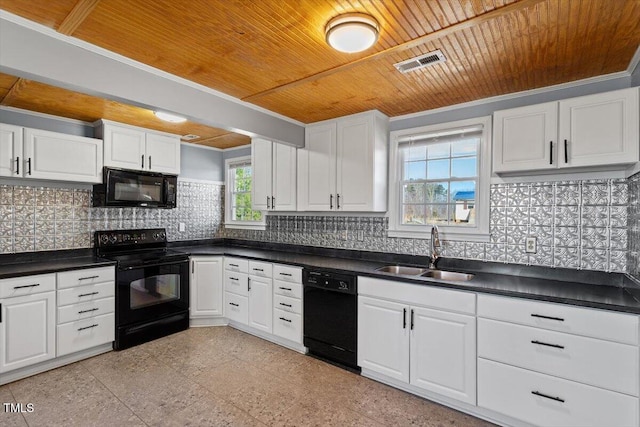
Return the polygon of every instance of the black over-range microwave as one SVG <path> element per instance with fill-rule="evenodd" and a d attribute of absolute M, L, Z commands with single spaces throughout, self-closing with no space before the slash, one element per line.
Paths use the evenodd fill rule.
<path fill-rule="evenodd" d="M 177 176 L 148 172 L 109 168 L 105 167 L 103 171 L 103 183 L 94 185 L 93 190 L 93 205 L 97 207 L 137 207 L 160 208 L 175 208 L 177 195 Z"/>

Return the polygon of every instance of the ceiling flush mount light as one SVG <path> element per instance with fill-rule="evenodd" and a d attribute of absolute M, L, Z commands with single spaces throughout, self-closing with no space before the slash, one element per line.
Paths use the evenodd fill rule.
<path fill-rule="evenodd" d="M 377 41 L 379 34 L 379 25 L 377 21 L 369 15 L 361 13 L 349 13 L 333 17 L 327 24 L 325 29 L 326 39 L 327 43 L 336 50 L 347 53 L 361 52 L 371 47 Z"/>
<path fill-rule="evenodd" d="M 186 121 L 187 119 L 183 117 L 175 115 L 170 113 L 159 111 L 154 111 L 154 114 L 160 119 L 168 122 L 175 123 L 181 123 Z"/>

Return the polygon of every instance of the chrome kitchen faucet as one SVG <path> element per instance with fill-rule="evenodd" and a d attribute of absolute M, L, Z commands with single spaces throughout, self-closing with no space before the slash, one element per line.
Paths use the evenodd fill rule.
<path fill-rule="evenodd" d="M 441 245 L 439 237 L 439 233 L 437 225 L 433 224 L 431 231 L 430 253 L 431 260 L 429 266 L 430 269 L 436 269 L 436 265 L 438 258 L 439 260 L 439 255 L 438 250 L 440 249 Z"/>

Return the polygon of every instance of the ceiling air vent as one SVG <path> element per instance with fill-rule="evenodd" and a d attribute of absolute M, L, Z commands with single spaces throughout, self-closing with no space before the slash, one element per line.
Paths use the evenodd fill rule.
<path fill-rule="evenodd" d="M 439 63 L 445 62 L 446 60 L 445 56 L 440 50 L 436 50 L 420 56 L 416 57 L 394 64 L 394 65 L 400 72 L 405 73 L 419 69 Z"/>
<path fill-rule="evenodd" d="M 200 138 L 200 136 L 192 134 L 182 135 L 181 139 L 185 141 L 189 141 L 194 140 Z"/>

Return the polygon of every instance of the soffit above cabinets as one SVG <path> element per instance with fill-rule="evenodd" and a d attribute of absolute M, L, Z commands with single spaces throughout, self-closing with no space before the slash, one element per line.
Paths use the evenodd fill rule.
<path fill-rule="evenodd" d="M 626 70 L 640 42 L 640 2 L 633 0 L 384 0 L 266 0 L 246 2 L 215 0 L 193 2 L 108 0 L 0 0 L 2 9 L 135 60 L 305 123 L 376 109 L 392 117 L 522 91 L 554 85 Z M 325 42 L 324 27 L 332 17 L 345 12 L 365 12 L 376 18 L 381 27 L 380 39 L 370 50 L 356 54 L 344 54 L 331 49 Z M 405 74 L 398 72 L 393 64 L 439 49 L 446 56 L 446 62 Z"/>
<path fill-rule="evenodd" d="M 93 122 L 100 119 L 105 119 L 150 129 L 181 135 L 191 134 L 200 137 L 187 142 L 194 144 L 222 149 L 251 144 L 250 137 L 243 135 L 189 121 L 181 123 L 171 123 L 160 120 L 150 110 L 80 93 L 5 74 L 0 73 L 0 105 L 38 112 L 89 122 Z"/>

